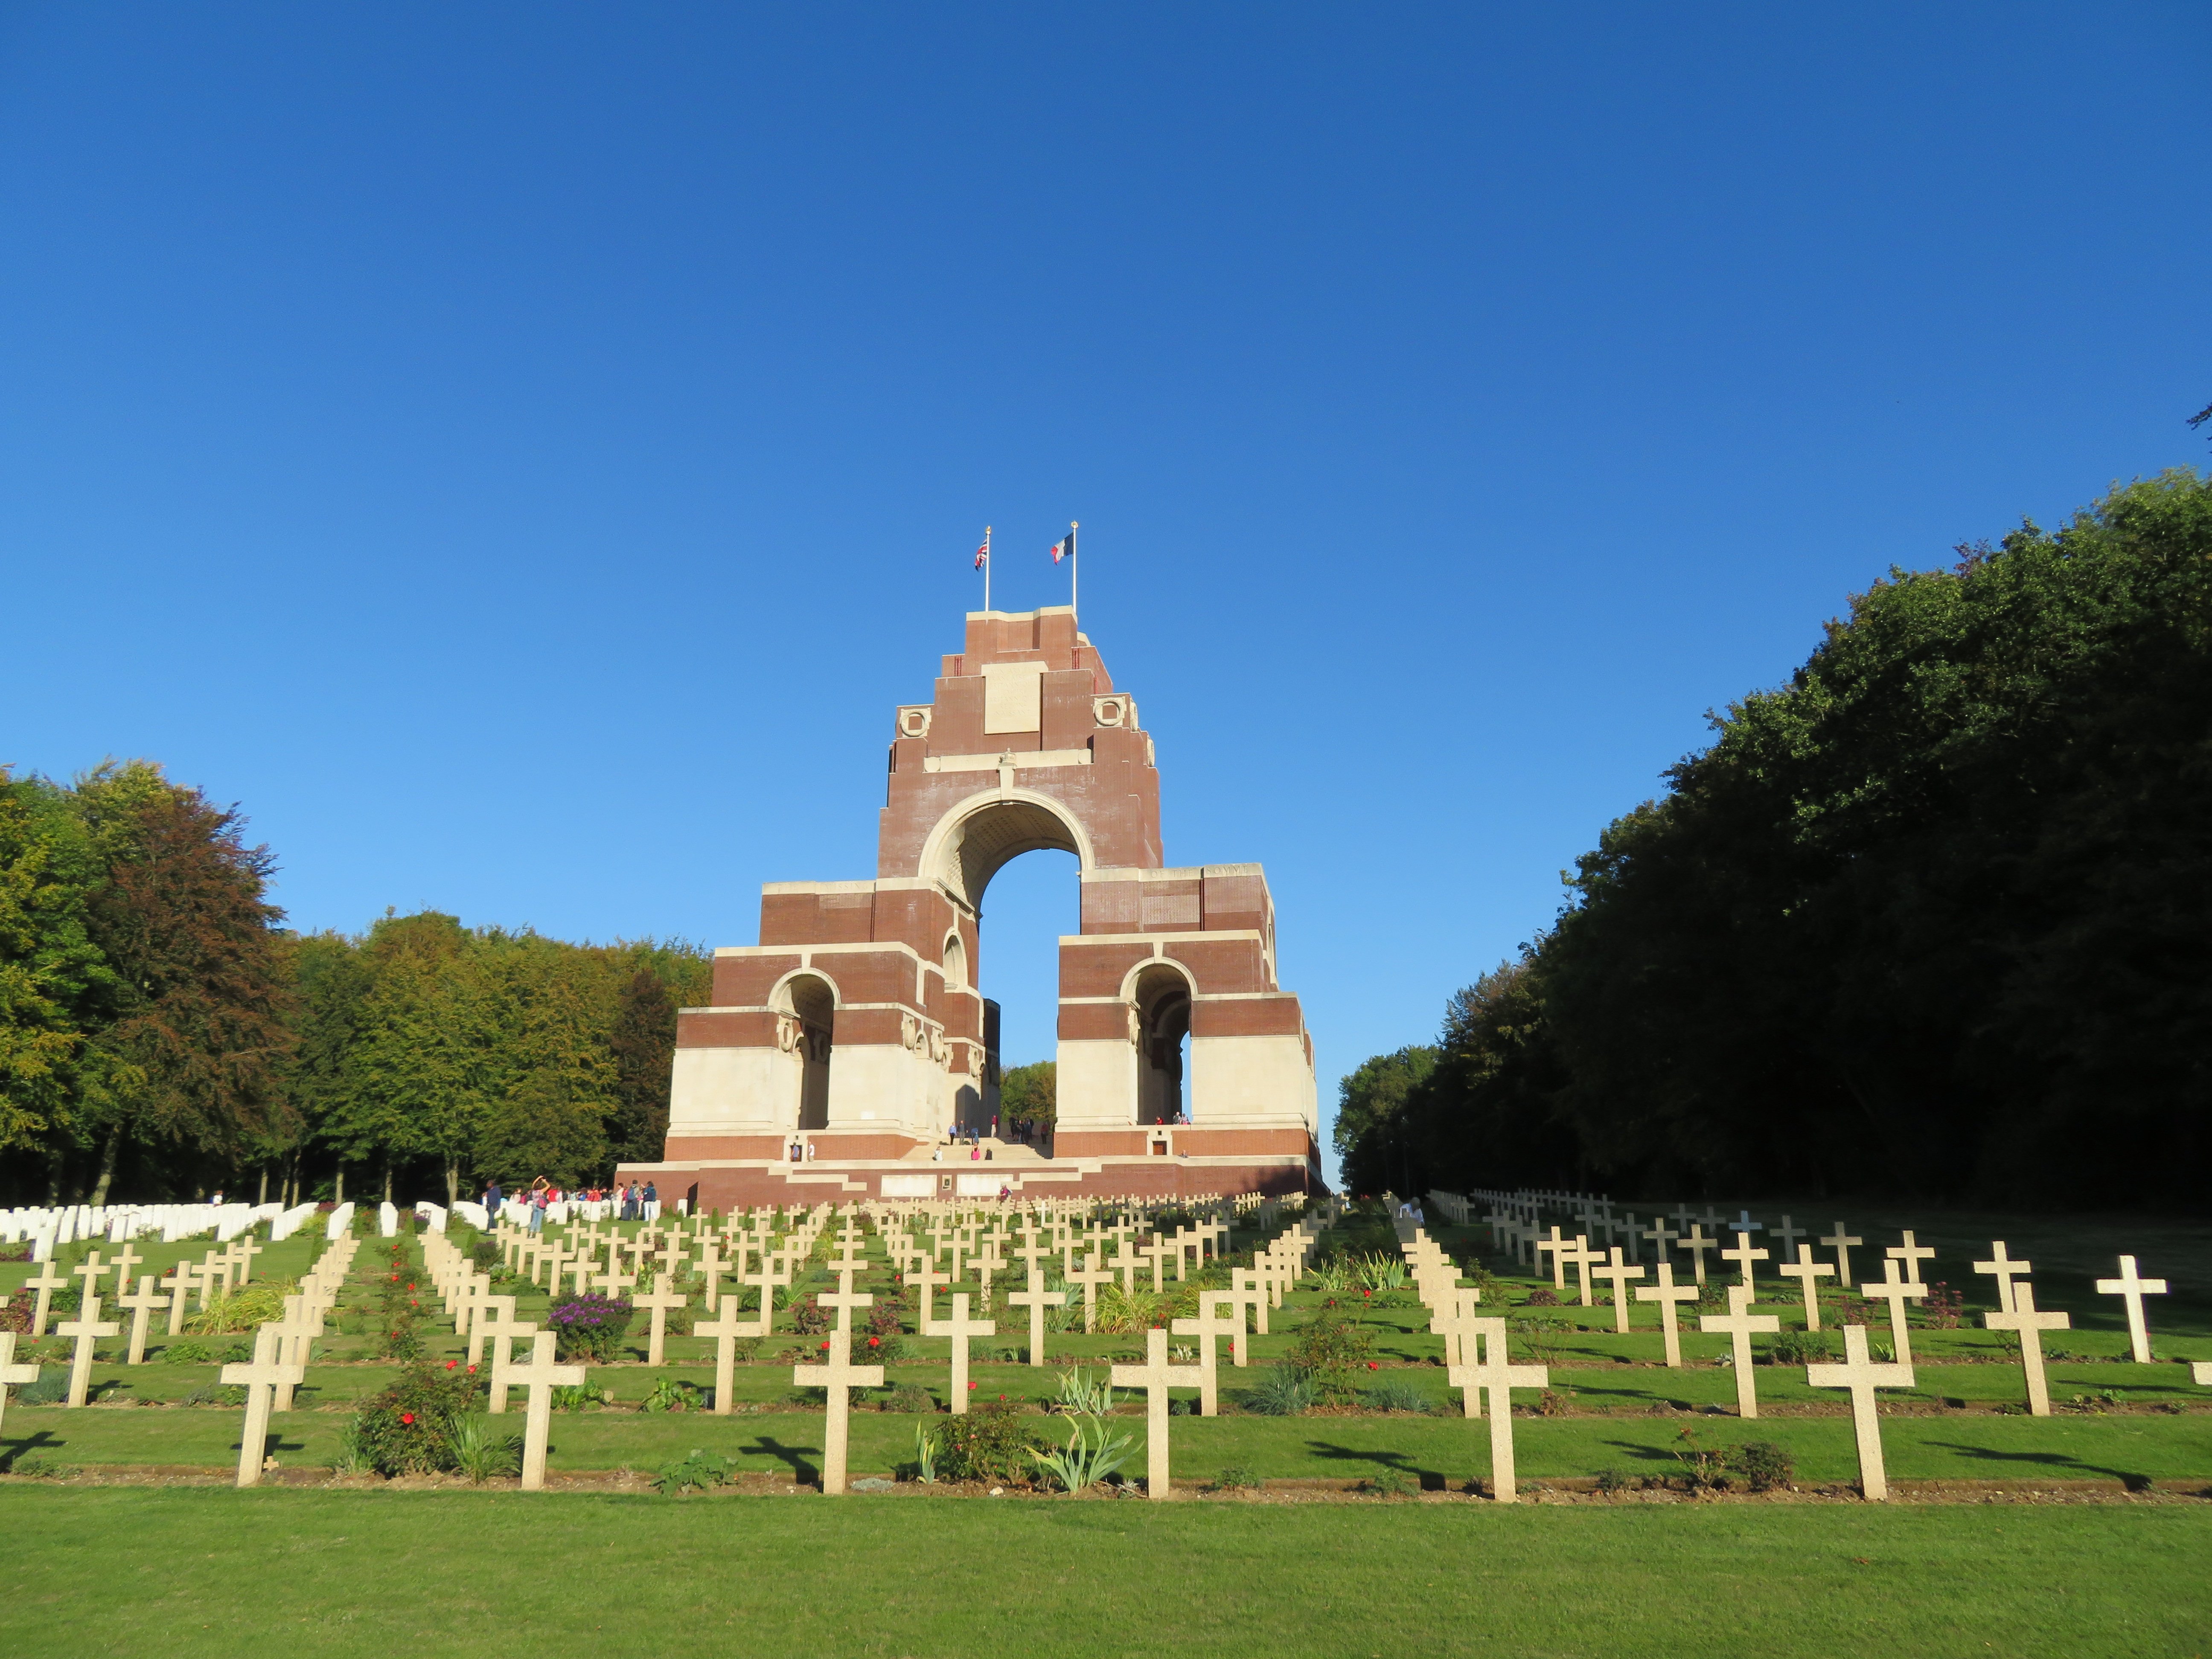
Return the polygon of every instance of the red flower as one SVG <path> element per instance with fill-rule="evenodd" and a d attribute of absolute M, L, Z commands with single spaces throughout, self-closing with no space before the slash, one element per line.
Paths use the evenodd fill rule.
<path fill-rule="evenodd" d="M 871 1347 L 880 1346 L 880 1337 L 871 1336 L 868 1344 Z"/>
<path fill-rule="evenodd" d="M 402 1425 L 411 1425 L 416 1422 L 415 1413 L 404 1413 L 401 1417 Z"/>
<path fill-rule="evenodd" d="M 471 1375 L 476 1374 L 478 1369 L 477 1364 L 471 1364 L 467 1368 L 467 1373 Z"/>
<path fill-rule="evenodd" d="M 417 1286 L 415 1283 L 411 1282 L 408 1285 L 408 1289 L 411 1292 L 416 1290 Z"/>
<path fill-rule="evenodd" d="M 459 1363 L 457 1360 L 449 1359 L 447 1363 L 446 1369 L 450 1370 L 456 1369 Z"/>
<path fill-rule="evenodd" d="M 831 1346 L 830 1341 L 825 1340 L 820 1344 L 820 1350 L 823 1352 L 829 1351 Z"/>
<path fill-rule="evenodd" d="M 998 1396 L 999 1401 L 1004 1403 L 1007 1397 L 1002 1394 Z"/>
<path fill-rule="evenodd" d="M 1371 1289 L 1363 1289 L 1363 1298 L 1371 1298 Z"/>
<path fill-rule="evenodd" d="M 395 1273 L 391 1275 L 392 1281 L 397 1282 L 399 1278 L 399 1274 Z"/>
<path fill-rule="evenodd" d="M 968 1388 L 972 1391 L 977 1387 L 977 1383 L 971 1380 L 968 1384 Z"/>
<path fill-rule="evenodd" d="M 1378 1363 L 1371 1360 L 1367 1362 L 1367 1368 L 1371 1370 L 1378 1369 Z"/>

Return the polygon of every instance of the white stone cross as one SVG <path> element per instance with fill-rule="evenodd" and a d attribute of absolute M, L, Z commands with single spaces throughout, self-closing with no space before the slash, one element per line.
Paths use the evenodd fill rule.
<path fill-rule="evenodd" d="M 130 1242 L 126 1239 L 116 1254 L 112 1266 L 117 1279 L 118 1298 L 131 1285 L 132 1270 L 144 1260 L 143 1256 L 133 1249 Z"/>
<path fill-rule="evenodd" d="M 170 1274 L 159 1282 L 167 1293 L 168 1307 L 166 1334 L 173 1338 L 180 1333 L 186 1302 L 193 1288 L 196 1269 L 189 1261 L 180 1259 L 173 1267 Z"/>
<path fill-rule="evenodd" d="M 916 1270 L 905 1273 L 903 1282 L 908 1285 L 921 1289 L 917 1331 L 923 1335 L 937 1334 L 938 1329 L 933 1310 L 934 1291 L 939 1286 L 951 1283 L 951 1275 L 936 1272 L 933 1259 L 921 1260 Z M 1086 1295 L 1086 1328 L 1088 1331 L 1091 1297 Z"/>
<path fill-rule="evenodd" d="M 1432 1312 L 1430 1332 L 1444 1337 L 1447 1369 L 1466 1366 L 1479 1352 L 1476 1324 L 1480 1291 L 1455 1289 L 1448 1305 Z M 1471 1418 L 1480 1416 L 1480 1389 L 1469 1388 L 1462 1389 L 1465 1415 Z"/>
<path fill-rule="evenodd" d="M 110 1270 L 110 1267 L 103 1264 L 101 1252 L 94 1249 L 88 1255 L 85 1261 L 73 1270 L 74 1275 L 86 1280 L 81 1289 L 81 1300 L 99 1293 L 101 1282 Z"/>
<path fill-rule="evenodd" d="M 1753 1248 L 1749 1231 L 1739 1230 L 1737 1244 L 1732 1248 L 1722 1249 L 1718 1254 L 1724 1259 L 1738 1264 L 1741 1274 L 1740 1283 L 1748 1288 L 1754 1288 L 1753 1262 L 1768 1259 L 1771 1253 L 1763 1249 Z"/>
<path fill-rule="evenodd" d="M 1500 1504 L 1518 1502 L 1510 1395 L 1512 1388 L 1540 1389 L 1548 1386 L 1548 1368 L 1538 1365 L 1511 1365 L 1507 1356 L 1506 1321 L 1500 1317 L 1489 1317 L 1470 1321 L 1474 1341 L 1480 1354 L 1480 1363 L 1465 1364 L 1447 1372 L 1450 1386 L 1465 1389 L 1479 1389 L 1486 1395 L 1490 1425 L 1492 1498 Z"/>
<path fill-rule="evenodd" d="M 270 1421 L 276 1389 L 279 1385 L 296 1386 L 303 1379 L 304 1367 L 280 1363 L 278 1353 L 280 1340 L 277 1326 L 268 1322 L 256 1331 L 253 1358 L 248 1363 L 225 1364 L 220 1374 L 222 1382 L 246 1389 L 245 1416 L 235 1485 L 241 1488 L 258 1484 L 264 1469 Z"/>
<path fill-rule="evenodd" d="M 512 1344 L 520 1339 L 550 1334 L 538 1332 L 535 1322 L 509 1322 L 503 1315 L 500 1321 L 483 1328 L 489 1339 L 489 1368 L 488 1411 L 495 1414 L 505 1413 L 511 1370 L 518 1369 L 512 1357 Z"/>
<path fill-rule="evenodd" d="M 1705 1234 L 1702 1221 L 1692 1223 L 1689 1232 L 1677 1239 L 1676 1247 L 1692 1252 L 1694 1283 L 1701 1288 L 1706 1284 L 1706 1267 L 1705 1253 L 1717 1246 L 1719 1241 Z"/>
<path fill-rule="evenodd" d="M 1834 1250 L 1838 1257 L 1838 1285 L 1849 1285 L 1852 1279 L 1849 1252 L 1851 1248 L 1864 1244 L 1863 1238 L 1850 1235 L 1845 1224 L 1839 1220 L 1835 1224 L 1835 1233 L 1822 1237 L 1816 1242 Z"/>
<path fill-rule="evenodd" d="M 1700 1330 L 1709 1333 L 1727 1333 L 1732 1339 L 1732 1360 L 1740 1417 L 1747 1419 L 1758 1418 L 1754 1370 L 1749 1339 L 1753 1333 L 1771 1334 L 1779 1332 L 1779 1316 L 1750 1313 L 1753 1292 L 1741 1285 L 1728 1287 L 1729 1310 L 1727 1316 L 1708 1315 L 1700 1317 Z"/>
<path fill-rule="evenodd" d="M 1808 1364 L 1808 1380 L 1809 1386 L 1846 1389 L 1850 1391 L 1863 1494 L 1869 1502 L 1886 1502 L 1888 1493 L 1875 1395 L 1877 1387 L 1913 1387 L 1913 1367 L 1901 1363 L 1879 1364 L 1870 1362 L 1867 1327 L 1847 1324 L 1843 1328 L 1847 1354 L 1844 1362 Z"/>
<path fill-rule="evenodd" d="M 1094 1332 L 1097 1292 L 1101 1286 L 1113 1282 L 1115 1276 L 1113 1271 L 1103 1265 L 1100 1255 L 1095 1251 L 1081 1257 L 1082 1266 L 1064 1274 L 1068 1282 L 1083 1286 L 1085 1334 Z"/>
<path fill-rule="evenodd" d="M 656 1273 L 654 1291 L 634 1297 L 634 1306 L 651 1309 L 652 1316 L 649 1332 L 647 1365 L 656 1367 L 664 1364 L 667 1317 L 669 1311 L 688 1306 L 688 1295 L 671 1290 L 671 1274 L 665 1271 Z"/>
<path fill-rule="evenodd" d="M 140 1276 L 136 1293 L 118 1297 L 118 1305 L 133 1310 L 126 1364 L 136 1365 L 143 1363 L 151 1313 L 168 1299 L 155 1289 L 155 1279 L 150 1274 Z"/>
<path fill-rule="evenodd" d="M 26 1385 L 37 1382 L 41 1369 L 37 1364 L 18 1364 L 14 1358 L 18 1333 L 0 1331 L 0 1425 L 3 1425 L 8 1389 L 10 1385 Z"/>
<path fill-rule="evenodd" d="M 1905 1263 L 1901 1276 L 1911 1282 L 1921 1282 L 1923 1278 L 1919 1269 L 1919 1262 L 1934 1260 L 1937 1253 L 1933 1248 L 1917 1245 L 1914 1231 L 1907 1230 L 1901 1233 L 1903 1243 L 1899 1246 L 1890 1247 L 1884 1251 L 1886 1257 Z"/>
<path fill-rule="evenodd" d="M 1630 1304 L 1626 1280 L 1643 1279 L 1645 1269 L 1642 1267 L 1624 1264 L 1620 1246 L 1609 1247 L 1607 1263 L 1595 1269 L 1595 1277 L 1611 1285 L 1616 1319 L 1616 1334 L 1630 1332 Z"/>
<path fill-rule="evenodd" d="M 1178 1387 L 1204 1389 L 1204 1371 L 1202 1366 L 1170 1366 L 1168 1357 L 1168 1331 L 1156 1327 L 1147 1331 L 1147 1358 L 1145 1365 L 1115 1364 L 1109 1376 L 1114 1386 L 1146 1389 L 1147 1395 L 1147 1498 L 1158 1501 L 1172 1496 L 1169 1432 L 1169 1389 Z"/>
<path fill-rule="evenodd" d="M 1568 1249 L 1559 1253 L 1563 1260 L 1572 1264 L 1576 1270 L 1577 1280 L 1577 1306 L 1592 1306 L 1590 1286 L 1590 1266 L 1602 1259 L 1589 1245 L 1586 1235 L 1577 1235 Z"/>
<path fill-rule="evenodd" d="M 1745 1237 L 1751 1233 L 1765 1230 L 1763 1225 L 1749 1218 L 1747 1208 L 1740 1210 L 1739 1218 L 1735 1221 L 1727 1224 L 1730 1230 Z"/>
<path fill-rule="evenodd" d="M 1256 1270 L 1232 1269 L 1232 1289 L 1241 1300 L 1244 1301 L 1253 1309 L 1254 1329 L 1258 1335 L 1269 1334 L 1269 1297 Z"/>
<path fill-rule="evenodd" d="M 1534 1249 L 1539 1257 L 1547 1252 L 1551 1254 L 1553 1276 L 1553 1291 L 1564 1291 L 1565 1263 L 1563 1254 L 1569 1248 L 1559 1226 L 1555 1224 L 1550 1228 L 1548 1236 L 1534 1240 Z"/>
<path fill-rule="evenodd" d="M 1785 1258 L 1796 1247 L 1796 1240 L 1801 1237 L 1809 1237 L 1810 1230 L 1795 1227 L 1790 1214 L 1784 1213 L 1780 1226 L 1769 1230 L 1773 1237 L 1779 1240 L 1781 1251 Z"/>
<path fill-rule="evenodd" d="M 872 1293 L 856 1292 L 852 1288 L 854 1269 L 839 1267 L 839 1287 L 836 1291 L 817 1293 L 817 1306 L 834 1309 L 837 1314 L 836 1328 L 851 1333 L 853 1310 L 872 1306 L 874 1298 Z"/>
<path fill-rule="evenodd" d="M 939 1331 L 951 1339 L 951 1395 L 950 1409 L 953 1414 L 964 1414 L 968 1407 L 967 1396 L 970 1389 L 969 1338 L 995 1334 L 995 1323 L 989 1321 L 971 1321 L 969 1317 L 970 1297 L 964 1291 L 951 1296 L 952 1316 L 940 1322 Z"/>
<path fill-rule="evenodd" d="M 62 1322 L 56 1326 L 56 1335 L 74 1340 L 67 1405 L 76 1408 L 86 1404 L 90 1370 L 94 1362 L 94 1345 L 98 1339 L 114 1336 L 122 1330 L 119 1322 L 100 1321 L 100 1297 L 88 1291 L 83 1298 L 83 1307 L 77 1320 Z"/>
<path fill-rule="evenodd" d="M 1993 1243 L 1991 1260 L 1972 1263 L 1972 1270 L 1978 1274 L 1996 1278 L 2001 1311 L 2009 1314 L 2014 1310 L 2015 1288 L 2012 1280 L 2032 1273 L 2032 1262 L 2009 1258 L 2004 1241 L 1996 1241 Z"/>
<path fill-rule="evenodd" d="M 715 1343 L 716 1380 L 714 1413 L 730 1416 L 734 1409 L 733 1390 L 734 1380 L 735 1346 L 738 1340 L 761 1335 L 755 1322 L 739 1318 L 737 1296 L 733 1293 L 719 1304 L 714 1318 L 694 1322 L 693 1335 L 712 1339 Z"/>
<path fill-rule="evenodd" d="M 2013 1288 L 2010 1306 L 2005 1310 L 1984 1316 L 1984 1327 L 1995 1330 L 2008 1330 L 2017 1332 L 2030 1414 L 2044 1418 L 2051 1414 L 2041 1346 L 2043 1331 L 2070 1328 L 2070 1316 L 2062 1311 L 2037 1311 L 2031 1283 L 2024 1279 Z"/>
<path fill-rule="evenodd" d="M 44 1336 L 51 1310 L 52 1291 L 67 1287 L 67 1277 L 57 1273 L 53 1262 L 50 1259 L 40 1264 L 40 1273 L 26 1281 L 25 1287 L 35 1292 L 30 1336 L 34 1341 Z"/>
<path fill-rule="evenodd" d="M 1213 1291 L 1200 1293 L 1200 1312 L 1198 1317 L 1174 1320 L 1170 1328 L 1174 1334 L 1197 1337 L 1201 1373 L 1201 1415 L 1218 1416 L 1218 1339 L 1242 1334 L 1243 1317 L 1230 1292 Z"/>
<path fill-rule="evenodd" d="M 1904 1301 L 1924 1299 L 1929 1289 L 1924 1284 L 1904 1281 L 1898 1277 L 1899 1261 L 1893 1256 L 1884 1261 L 1887 1277 L 1884 1281 L 1859 1285 L 1860 1294 L 1869 1299 L 1886 1299 L 1890 1309 L 1895 1356 L 1898 1363 L 1911 1364 L 1912 1361 Z"/>
<path fill-rule="evenodd" d="M 555 1363 L 556 1335 L 540 1332 L 532 1336 L 532 1362 L 527 1370 L 520 1385 L 527 1391 L 526 1419 L 520 1487 L 526 1492 L 544 1489 L 553 1391 L 556 1387 L 580 1387 L 586 1382 L 586 1368 L 581 1364 L 561 1365 Z"/>
<path fill-rule="evenodd" d="M 1009 1293 L 1006 1299 L 1011 1307 L 1027 1307 L 1030 1316 L 1030 1338 L 1027 1362 L 1033 1367 L 1041 1367 L 1045 1364 L 1044 1318 L 1046 1308 L 1065 1306 L 1067 1297 L 1066 1291 L 1051 1292 L 1045 1291 L 1042 1273 L 1032 1260 L 1027 1270 L 1027 1289 Z M 1017 1251 L 1017 1255 L 1042 1255 L 1048 1251 Z"/>
<path fill-rule="evenodd" d="M 487 1334 L 495 1327 L 513 1328 L 516 1297 L 485 1295 L 475 1303 L 466 1351 L 466 1361 L 471 1367 L 478 1364 L 483 1358 Z"/>
<path fill-rule="evenodd" d="M 1642 1231 L 1641 1237 L 1653 1242 L 1656 1261 L 1665 1261 L 1669 1260 L 1668 1250 L 1674 1241 L 1679 1235 L 1668 1226 L 1666 1216 L 1655 1216 L 1653 1225 Z"/>
<path fill-rule="evenodd" d="M 1820 1278 L 1834 1276 L 1837 1268 L 1813 1257 L 1811 1245 L 1797 1244 L 1796 1261 L 1780 1266 L 1777 1270 L 1781 1276 L 1795 1278 L 1800 1281 L 1806 1313 L 1806 1328 L 1809 1332 L 1821 1329 L 1817 1299 L 1817 1282 Z"/>
<path fill-rule="evenodd" d="M 1657 1283 L 1653 1286 L 1638 1286 L 1634 1293 L 1637 1300 L 1659 1304 L 1667 1366 L 1680 1369 L 1681 1360 L 1677 1323 L 1677 1306 L 1695 1302 L 1700 1293 L 1695 1285 L 1676 1285 L 1671 1263 L 1662 1260 L 1656 1264 Z"/>
<path fill-rule="evenodd" d="M 2167 1282 L 2163 1279 L 2142 1279 L 2137 1275 L 2137 1258 L 2130 1254 L 2119 1256 L 2120 1277 L 2113 1279 L 2100 1279 L 2094 1283 L 2097 1293 L 2124 1297 L 2134 1362 L 2141 1364 L 2153 1363 L 2142 1300 L 2144 1296 L 2167 1294 Z"/>
<path fill-rule="evenodd" d="M 822 1490 L 825 1496 L 842 1495 L 847 1488 L 850 1406 L 848 1390 L 854 1387 L 881 1387 L 885 1377 L 883 1366 L 856 1366 L 850 1364 L 850 1333 L 838 1332 L 831 1334 L 827 1359 L 820 1365 L 794 1365 L 794 1386 L 824 1388 L 827 1396 Z M 956 1299 L 964 1304 L 964 1296 Z"/>

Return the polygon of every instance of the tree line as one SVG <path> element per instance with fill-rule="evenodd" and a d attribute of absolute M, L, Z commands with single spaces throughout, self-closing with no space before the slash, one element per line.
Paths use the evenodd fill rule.
<path fill-rule="evenodd" d="M 360 935 L 294 933 L 267 895 L 272 854 L 244 841 L 242 818 L 144 761 L 106 764 L 66 785 L 0 768 L 0 1203 L 153 1201 L 210 1193 L 273 1200 L 462 1194 L 494 1175 L 510 1183 L 544 1175 L 568 1185 L 609 1175 L 615 1163 L 660 1156 L 678 1006 L 706 1001 L 710 963 L 700 948 L 649 941 L 579 945 L 435 914 L 387 915 Z"/>
<path fill-rule="evenodd" d="M 1666 793 L 1612 823 L 1567 879 L 1569 895 L 1550 930 L 1451 999 L 1437 1041 L 1373 1058 L 1344 1081 L 1334 1136 L 1352 1190 L 1563 1184 L 1650 1194 L 1875 1190 L 2045 1206 L 2137 1204 L 2203 1208 L 2212 1117 L 2212 483 L 2185 469 L 2115 489 L 2052 533 L 2028 523 L 1995 545 L 1965 546 L 1950 568 L 1892 573 L 1857 597 L 1785 687 L 1752 694 L 1711 718 L 1713 742 L 1668 770 Z"/>

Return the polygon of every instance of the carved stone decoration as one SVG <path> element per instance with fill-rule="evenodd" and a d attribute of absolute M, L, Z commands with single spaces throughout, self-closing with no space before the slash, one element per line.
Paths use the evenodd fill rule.
<path fill-rule="evenodd" d="M 796 1049 L 801 1039 L 802 1027 L 797 1019 L 788 1014 L 778 1014 L 776 1032 L 776 1043 L 780 1051 L 789 1054 Z"/>
<path fill-rule="evenodd" d="M 914 1014 L 902 1012 L 901 1016 L 901 1046 L 911 1050 L 916 1048 L 921 1033 L 921 1027 Z"/>

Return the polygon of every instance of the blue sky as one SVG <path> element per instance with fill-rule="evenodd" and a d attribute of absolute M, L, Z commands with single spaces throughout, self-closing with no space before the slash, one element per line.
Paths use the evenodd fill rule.
<path fill-rule="evenodd" d="M 1157 736 L 1170 862 L 1265 861 L 1279 905 L 1282 969 L 1316 1034 L 1324 1098 L 1364 1055 L 1431 1036 L 1446 997 L 1547 924 L 1571 860 L 1705 736 L 1705 710 L 1787 676 L 1852 590 L 2207 451 L 2182 420 L 2212 398 L 2204 180 L 2212 16 L 2203 7 L 0 7 L 0 760 L 56 775 L 137 754 L 244 808 L 282 860 L 280 899 L 300 927 L 358 929 L 391 904 L 591 939 L 656 934 L 750 944 L 762 881 L 869 876 L 893 705 L 921 699 L 980 596 L 968 556 L 986 521 L 999 528 L 1001 609 L 1065 600 L 1044 549 L 1071 517 L 1085 524 L 1084 625 Z M 1048 1054 L 1053 934 L 1073 928 L 1072 865 L 1036 854 L 1005 872 L 987 900 L 983 986 L 1007 1006 L 1009 1060 Z"/>

